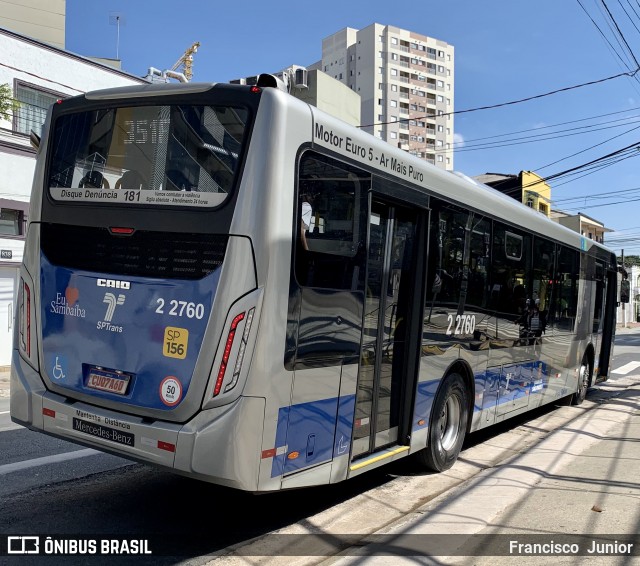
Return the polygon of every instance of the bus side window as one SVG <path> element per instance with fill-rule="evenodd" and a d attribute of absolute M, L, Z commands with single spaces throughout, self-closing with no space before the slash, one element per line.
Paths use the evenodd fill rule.
<path fill-rule="evenodd" d="M 571 331 L 575 320 L 578 300 L 579 264 L 579 255 L 577 251 L 568 248 L 564 246 L 558 245 L 557 260 L 555 274 L 555 285 L 557 288 L 554 294 L 554 299 L 555 303 L 553 324 L 557 330 L 564 332 Z"/>
<path fill-rule="evenodd" d="M 367 195 L 371 183 L 370 174 L 327 157 L 308 152 L 302 156 L 300 163 L 299 194 L 296 212 L 296 244 L 295 267 L 296 279 L 300 285 L 332 289 L 358 289 L 363 277 L 364 253 L 366 234 Z"/>

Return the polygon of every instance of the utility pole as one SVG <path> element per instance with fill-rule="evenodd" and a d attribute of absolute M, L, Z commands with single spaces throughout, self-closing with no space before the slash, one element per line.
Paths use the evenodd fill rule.
<path fill-rule="evenodd" d="M 626 303 L 621 303 L 622 309 L 622 324 L 623 328 L 626 328 Z M 621 249 L 621 265 L 624 273 L 625 270 L 624 261 L 624 251 L 625 250 Z"/>

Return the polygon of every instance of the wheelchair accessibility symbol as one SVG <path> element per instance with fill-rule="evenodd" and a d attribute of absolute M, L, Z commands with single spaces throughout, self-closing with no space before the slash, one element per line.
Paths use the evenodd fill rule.
<path fill-rule="evenodd" d="M 66 360 L 64 356 L 56 356 L 58 355 L 52 357 L 52 374 L 53 378 L 57 380 L 61 380 L 66 378 Z"/>

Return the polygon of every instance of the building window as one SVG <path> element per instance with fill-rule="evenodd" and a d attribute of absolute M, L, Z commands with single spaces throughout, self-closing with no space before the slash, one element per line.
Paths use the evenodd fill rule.
<path fill-rule="evenodd" d="M 398 72 L 396 69 L 391 69 L 390 71 L 390 75 L 393 76 L 397 76 Z"/>
<path fill-rule="evenodd" d="M 397 101 L 395 100 L 391 100 L 390 102 L 390 106 L 396 108 L 397 106 Z"/>
<path fill-rule="evenodd" d="M 0 235 L 7 236 L 18 236 L 22 235 L 22 219 L 23 215 L 22 211 L 3 208 L 0 211 Z"/>
<path fill-rule="evenodd" d="M 393 45 L 397 45 L 398 43 L 398 39 L 396 37 L 392 37 L 391 40 L 391 44 Z"/>
<path fill-rule="evenodd" d="M 398 91 L 398 89 L 397 85 L 393 85 L 392 83 L 391 87 L 391 91 L 396 92 Z"/>
<path fill-rule="evenodd" d="M 442 155 L 438 155 L 437 157 L 437 161 L 439 162 L 443 162 L 443 157 Z"/>
<path fill-rule="evenodd" d="M 33 87 L 33 86 L 18 82 L 15 91 L 16 91 L 15 98 L 20 103 L 18 108 L 15 113 L 14 124 L 14 131 L 29 135 L 32 129 L 39 135 L 41 135 L 48 108 L 63 96 L 49 91 L 44 91 Z"/>
<path fill-rule="evenodd" d="M 390 139 L 397 139 L 397 132 L 390 132 L 389 135 Z"/>

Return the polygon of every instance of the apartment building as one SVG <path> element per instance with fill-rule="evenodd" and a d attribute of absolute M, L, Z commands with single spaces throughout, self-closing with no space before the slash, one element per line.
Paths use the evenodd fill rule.
<path fill-rule="evenodd" d="M 397 27 L 375 23 L 361 30 L 346 28 L 324 39 L 322 45 L 322 60 L 308 68 L 317 68 L 345 84 L 360 96 L 362 125 L 364 130 L 443 169 L 454 170 L 452 144 L 454 128 L 454 47 L 446 42 Z"/>

